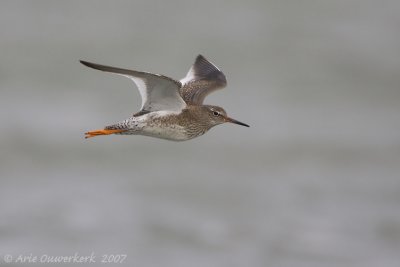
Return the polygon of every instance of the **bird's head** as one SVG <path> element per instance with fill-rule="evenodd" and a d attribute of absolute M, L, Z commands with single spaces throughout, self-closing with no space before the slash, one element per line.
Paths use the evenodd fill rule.
<path fill-rule="evenodd" d="M 222 108 L 217 106 L 205 105 L 206 106 L 202 106 L 206 109 L 208 119 L 211 123 L 213 127 L 214 126 L 224 123 L 229 122 L 248 127 L 250 127 L 250 126 L 246 124 L 231 118 L 227 116 L 227 115 L 226 111 Z"/>

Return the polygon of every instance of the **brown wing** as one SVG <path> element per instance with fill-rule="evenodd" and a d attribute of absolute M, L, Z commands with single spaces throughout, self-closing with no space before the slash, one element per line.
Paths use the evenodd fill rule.
<path fill-rule="evenodd" d="M 181 87 L 180 92 L 184 100 L 188 103 L 198 105 L 202 104 L 206 96 L 216 90 L 221 89 L 226 86 L 227 82 L 224 74 L 213 64 L 201 55 L 196 58 L 195 62 L 187 74 L 186 77 L 180 80 L 183 86 Z"/>

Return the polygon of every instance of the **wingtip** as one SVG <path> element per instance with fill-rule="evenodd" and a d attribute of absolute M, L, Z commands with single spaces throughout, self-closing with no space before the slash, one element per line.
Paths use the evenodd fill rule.
<path fill-rule="evenodd" d="M 86 66 L 91 67 L 93 64 L 89 62 L 83 60 L 79 60 L 80 63 Z"/>
<path fill-rule="evenodd" d="M 212 64 L 208 59 L 201 54 L 200 54 L 196 57 L 195 61 L 195 65 L 196 63 L 201 64 L 202 62 L 208 64 Z"/>
<path fill-rule="evenodd" d="M 217 81 L 221 86 L 226 86 L 227 82 L 226 78 L 223 72 L 214 64 L 206 58 L 201 54 L 199 54 L 196 58 L 194 64 L 193 64 L 191 69 L 189 72 L 189 74 L 193 75 L 197 78 L 202 79 L 208 79 Z"/>
<path fill-rule="evenodd" d="M 79 60 L 81 64 L 82 64 L 87 67 L 103 71 L 108 71 L 109 68 L 113 68 L 114 67 L 104 66 L 106 65 L 101 65 L 96 63 L 92 63 L 87 61 L 81 60 Z"/>

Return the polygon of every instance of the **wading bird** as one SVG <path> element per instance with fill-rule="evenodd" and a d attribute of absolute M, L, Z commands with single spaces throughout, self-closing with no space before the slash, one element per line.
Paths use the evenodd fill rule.
<path fill-rule="evenodd" d="M 118 123 L 108 126 L 103 129 L 91 131 L 85 133 L 85 138 L 95 137 L 101 135 L 118 134 L 125 135 L 142 135 L 176 141 L 185 141 L 202 135 L 214 126 L 227 122 L 249 127 L 248 125 L 228 117 L 226 111 L 221 107 L 209 105 L 202 105 L 206 96 L 216 90 L 225 87 L 227 83 L 225 76 L 218 68 L 201 55 L 199 55 L 185 77 L 179 81 L 173 79 L 162 75 L 101 65 L 84 61 L 79 61 L 84 65 L 99 70 L 113 73 L 127 77 L 134 81 L 139 90 L 142 100 L 142 105 L 140 111 L 136 113 L 131 117 Z"/>

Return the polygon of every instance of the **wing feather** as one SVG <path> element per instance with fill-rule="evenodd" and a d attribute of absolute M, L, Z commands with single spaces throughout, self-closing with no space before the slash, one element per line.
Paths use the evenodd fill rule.
<path fill-rule="evenodd" d="M 186 102 L 194 104 L 201 105 L 207 95 L 217 90 L 225 87 L 227 83 L 225 75 L 213 64 L 204 57 L 202 55 L 198 55 L 193 65 L 190 69 L 185 78 L 181 79 L 182 86 L 180 91 L 183 98 Z"/>
<path fill-rule="evenodd" d="M 186 107 L 186 103 L 182 98 L 179 91 L 181 84 L 180 82 L 166 76 L 144 72 L 113 67 L 92 63 L 85 61 L 79 61 L 85 66 L 99 70 L 113 73 L 127 77 L 134 81 L 139 90 L 142 100 L 141 111 L 147 112 L 165 110 L 178 112 Z"/>

